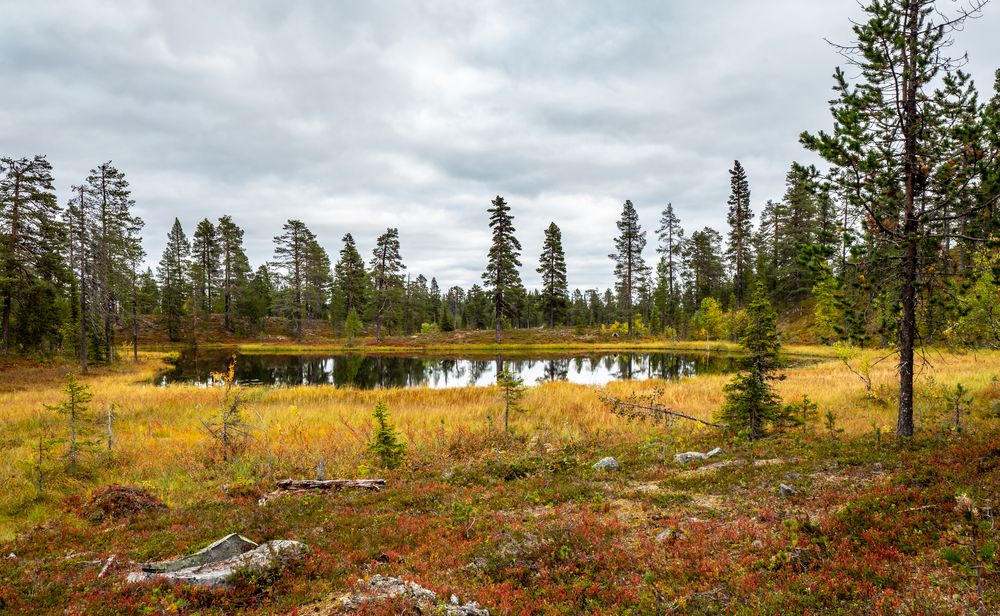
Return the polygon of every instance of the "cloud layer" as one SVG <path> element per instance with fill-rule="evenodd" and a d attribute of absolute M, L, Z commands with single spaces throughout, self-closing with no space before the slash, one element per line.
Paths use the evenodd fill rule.
<path fill-rule="evenodd" d="M 335 259 L 343 233 L 352 232 L 366 255 L 385 226 L 399 226 L 404 260 L 413 274 L 435 275 L 443 287 L 478 283 L 488 242 L 485 209 L 498 193 L 511 203 L 525 251 L 523 276 L 531 286 L 544 227 L 553 220 L 563 229 L 571 287 L 610 287 L 612 240 L 623 200 L 632 199 L 651 238 L 660 209 L 672 201 L 685 228 L 724 227 L 729 168 L 737 157 L 749 171 L 754 210 L 782 194 L 784 174 L 791 160 L 814 161 L 796 142 L 799 131 L 827 127 L 832 72 L 840 59 L 823 40 L 850 41 L 850 19 L 859 13 L 855 0 L 674 2 L 337 2 L 121 2 L 85 0 L 5 4 L 0 25 L 0 83 L 5 84 L 0 114 L 0 154 L 49 154 L 62 196 L 94 166 L 109 159 L 126 172 L 146 226 L 145 246 L 154 265 L 175 215 L 190 233 L 198 219 L 229 214 L 245 228 L 249 255 L 255 264 L 272 257 L 272 240 L 287 217 L 305 220 Z M 959 36 L 956 49 L 969 50 L 971 71 L 986 94 L 999 58 L 993 35 L 1000 30 L 1000 8 L 991 6 Z"/>

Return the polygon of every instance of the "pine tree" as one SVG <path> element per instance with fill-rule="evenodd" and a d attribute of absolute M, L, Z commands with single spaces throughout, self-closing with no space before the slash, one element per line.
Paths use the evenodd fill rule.
<path fill-rule="evenodd" d="M 313 238 L 307 246 L 307 256 L 305 270 L 305 285 L 303 298 L 306 305 L 306 313 L 309 318 L 316 319 L 325 319 L 328 310 L 333 279 L 330 259 L 325 249 Z"/>
<path fill-rule="evenodd" d="M 11 321 L 15 309 L 20 309 L 23 314 L 50 315 L 49 321 L 58 315 L 52 313 L 60 288 L 67 278 L 65 266 L 59 257 L 65 237 L 65 229 L 59 220 L 59 209 L 54 191 L 51 165 L 43 155 L 29 159 L 0 158 L 0 264 L 0 294 L 2 298 L 2 341 L 4 355 L 8 353 L 12 344 Z M 21 337 L 19 342 L 29 347 L 39 346 L 43 339 Z M 31 328 L 36 332 L 58 329 L 59 322 L 42 324 L 41 328 Z M 36 300 L 41 297 L 47 298 L 41 306 Z"/>
<path fill-rule="evenodd" d="M 960 30 L 967 19 L 978 15 L 984 3 L 976 3 L 949 16 L 940 13 L 933 0 L 878 0 L 863 7 L 868 20 L 854 25 L 857 42 L 837 49 L 859 76 L 853 82 L 840 67 L 835 71 L 834 132 L 802 133 L 801 142 L 833 165 L 833 180 L 842 187 L 851 207 L 863 215 L 875 258 L 886 268 L 878 278 L 881 294 L 893 291 L 899 307 L 885 311 L 897 333 L 900 378 L 897 435 L 909 437 L 913 435 L 914 351 L 917 338 L 918 289 L 924 282 L 921 264 L 940 252 L 941 242 L 950 238 L 972 241 L 986 237 L 961 231 L 961 222 L 978 218 L 984 211 L 991 213 L 995 196 L 975 195 L 989 165 L 977 164 L 981 143 L 978 108 L 968 76 L 957 70 L 957 63 L 946 54 L 953 32 Z"/>
<path fill-rule="evenodd" d="M 86 180 L 85 197 L 90 199 L 92 206 L 84 208 L 84 224 L 90 225 L 89 238 L 91 243 L 90 254 L 94 260 L 93 279 L 96 302 L 90 304 L 103 324 L 102 340 L 104 357 L 110 362 L 114 359 L 114 341 L 115 327 L 123 300 L 131 290 L 130 270 L 130 253 L 138 240 L 138 232 L 143 223 L 131 213 L 135 205 L 125 174 L 108 161 L 91 170 Z"/>
<path fill-rule="evenodd" d="M 224 326 L 227 331 L 232 332 L 234 328 L 234 317 L 239 299 L 239 294 L 245 290 L 250 269 L 250 265 L 244 250 L 243 243 L 244 231 L 234 223 L 230 216 L 225 215 L 220 218 L 216 227 L 218 242 L 220 289 L 222 296 L 224 320 Z"/>
<path fill-rule="evenodd" d="M 87 345 L 88 335 L 89 310 L 88 301 L 92 279 L 92 271 L 90 255 L 90 243 L 89 205 L 84 185 L 72 186 L 73 197 L 70 201 L 64 217 L 68 234 L 68 255 L 71 268 L 75 270 L 74 284 L 76 288 L 79 302 L 76 312 L 78 318 L 80 346 L 79 354 L 82 374 L 88 374 L 88 349 Z"/>
<path fill-rule="evenodd" d="M 169 339 L 174 342 L 181 340 L 180 323 L 185 313 L 185 307 L 189 298 L 188 270 L 189 266 L 190 246 L 179 220 L 175 218 L 157 271 L 161 300 L 161 312 L 166 321 Z"/>
<path fill-rule="evenodd" d="M 353 310 L 359 312 L 363 310 L 367 303 L 368 278 L 364 263 L 351 234 L 347 233 L 342 237 L 343 245 L 339 254 L 339 259 L 334 268 L 336 285 L 343 297 L 342 314 L 345 316 Z"/>
<path fill-rule="evenodd" d="M 680 272 L 681 268 L 684 242 L 684 231 L 672 207 L 672 203 L 668 203 L 661 215 L 659 227 L 657 231 L 659 242 L 657 249 L 661 256 L 657 271 L 660 309 L 661 315 L 667 319 L 673 327 L 677 326 L 675 315 L 680 303 Z"/>
<path fill-rule="evenodd" d="M 744 433 L 750 441 L 762 437 L 768 424 L 787 420 L 784 405 L 770 382 L 784 378 L 777 374 L 779 366 L 778 357 L 780 346 L 775 314 L 768 300 L 766 288 L 758 281 L 747 311 L 748 320 L 741 344 L 748 355 L 743 361 L 743 369 L 723 388 L 727 399 L 717 413 L 718 420 L 732 428 Z"/>
<path fill-rule="evenodd" d="M 750 205 L 750 190 L 746 173 L 740 162 L 736 160 L 730 173 L 731 181 L 731 192 L 727 202 L 729 207 L 727 218 L 729 229 L 728 243 L 726 254 L 733 276 L 733 291 L 736 297 L 737 307 L 742 307 L 749 284 L 753 263 L 751 246 L 753 214 Z"/>
<path fill-rule="evenodd" d="M 405 268 L 400 255 L 400 246 L 398 228 L 387 228 L 386 232 L 378 237 L 370 264 L 369 278 L 371 287 L 371 295 L 369 299 L 370 311 L 374 318 L 376 329 L 376 341 L 381 343 L 383 322 L 397 305 L 403 290 L 403 272 Z"/>
<path fill-rule="evenodd" d="M 541 303 L 549 328 L 554 328 L 557 320 L 565 310 L 568 302 L 567 273 L 560 228 L 552 221 L 546 230 L 539 266 L 536 270 L 542 277 Z"/>
<path fill-rule="evenodd" d="M 686 302 L 689 312 L 695 311 L 704 298 L 711 297 L 717 299 L 722 298 L 725 280 L 725 269 L 721 252 L 722 236 L 709 226 L 699 231 L 695 231 L 685 243 L 683 251 Z"/>
<path fill-rule="evenodd" d="M 192 278 L 193 302 L 199 311 L 209 315 L 214 309 L 213 294 L 217 289 L 221 266 L 221 248 L 219 234 L 215 225 L 207 218 L 199 222 L 192 237 L 192 260 L 189 270 Z"/>
<path fill-rule="evenodd" d="M 617 294 L 627 319 L 628 335 L 632 334 L 634 316 L 633 309 L 636 294 L 641 284 L 650 273 L 642 256 L 642 252 L 646 244 L 645 232 L 641 228 L 636 210 L 630 200 L 625 200 L 620 220 L 616 223 L 620 234 L 615 239 L 616 252 L 608 256 L 615 261 L 614 273 L 617 280 Z"/>
<path fill-rule="evenodd" d="M 516 306 L 511 300 L 513 295 L 523 288 L 518 268 L 522 266 L 519 259 L 522 248 L 516 236 L 510 207 L 499 194 L 492 202 L 492 207 L 488 209 L 490 215 L 489 224 L 492 234 L 492 242 L 489 250 L 486 270 L 482 276 L 486 289 L 491 293 L 495 333 L 495 340 L 498 345 L 501 340 L 502 319 L 506 316 L 512 318 L 516 316 Z"/>
<path fill-rule="evenodd" d="M 301 342 L 303 338 L 303 331 L 307 305 L 306 296 L 308 259 L 315 254 L 315 236 L 301 221 L 290 219 L 283 226 L 283 234 L 274 237 L 275 249 L 274 264 L 278 271 L 285 286 L 283 307 L 291 319 L 297 342 Z"/>

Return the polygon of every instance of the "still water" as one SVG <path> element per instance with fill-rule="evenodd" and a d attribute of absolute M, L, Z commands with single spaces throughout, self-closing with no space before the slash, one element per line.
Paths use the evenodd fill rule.
<path fill-rule="evenodd" d="M 423 387 L 439 388 L 493 385 L 499 366 L 520 376 L 526 384 L 555 380 L 601 385 L 616 380 L 640 380 L 659 377 L 669 381 L 694 375 L 731 372 L 737 369 L 737 359 L 734 355 L 663 352 L 602 352 L 589 354 L 545 355 L 520 355 L 516 354 L 451 356 L 343 353 L 315 355 L 267 354 L 240 354 L 237 359 L 236 377 L 239 383 L 275 386 L 330 384 L 361 389 Z M 208 385 L 214 382 L 212 373 L 226 370 L 231 351 L 183 351 L 172 369 L 158 376 L 155 381 L 159 385 L 179 383 Z"/>

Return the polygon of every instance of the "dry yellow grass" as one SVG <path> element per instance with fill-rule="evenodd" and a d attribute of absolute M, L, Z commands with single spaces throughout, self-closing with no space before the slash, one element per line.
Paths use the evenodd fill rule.
<path fill-rule="evenodd" d="M 94 476 L 81 480 L 52 476 L 50 496 L 38 500 L 31 475 L 39 434 L 63 435 L 64 420 L 43 408 L 60 400 L 65 368 L 8 369 L 0 374 L 0 479 L 0 538 L 53 513 L 61 496 L 84 491 L 99 483 L 126 482 L 151 486 L 169 502 L 182 502 L 219 488 L 220 471 L 200 422 L 216 413 L 222 394 L 219 389 L 179 385 L 158 388 L 149 382 L 162 366 L 162 354 L 145 353 L 139 365 L 125 364 L 81 379 L 93 390 L 92 413 L 97 417 L 111 403 L 118 405 L 113 462 L 94 465 Z M 387 401 L 392 419 L 410 445 L 413 464 L 427 463 L 461 434 L 476 434 L 502 427 L 501 409 L 496 388 L 353 390 L 321 385 L 280 389 L 249 389 L 244 418 L 257 429 L 251 456 L 225 469 L 226 480 L 237 483 L 260 475 L 269 464 L 274 475 L 308 471 L 323 457 L 329 474 L 355 475 L 364 463 L 371 411 L 377 399 Z M 663 428 L 628 422 L 610 414 L 599 400 L 597 387 L 556 382 L 530 388 L 523 403 L 528 410 L 513 417 L 513 426 L 554 442 L 597 436 L 638 441 Z M 790 370 L 778 387 L 787 401 L 807 395 L 819 405 L 820 415 L 832 410 L 848 436 L 871 432 L 873 424 L 891 432 L 895 424 L 895 405 L 870 398 L 860 380 L 835 359 Z M 962 382 L 977 398 L 998 396 L 993 377 L 1000 374 L 1000 352 L 958 353 L 932 352 L 920 366 L 918 386 L 918 427 L 932 420 L 927 414 L 940 408 L 941 389 Z M 642 394 L 663 386 L 663 404 L 708 420 L 719 406 L 726 375 L 710 375 L 665 384 L 661 381 L 615 382 L 606 388 L 613 395 Z M 895 366 L 891 357 L 871 370 L 875 390 L 889 395 L 894 390 Z M 687 423 L 673 428 L 681 435 L 700 429 Z M 853 361 L 878 358 L 876 351 L 866 351 Z M 94 433 L 101 432 L 101 422 L 95 422 Z"/>

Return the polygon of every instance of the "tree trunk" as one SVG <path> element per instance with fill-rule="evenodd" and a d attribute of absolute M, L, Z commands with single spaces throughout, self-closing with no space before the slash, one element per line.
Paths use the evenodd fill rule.
<path fill-rule="evenodd" d="M 905 186 L 903 208 L 903 245 L 901 304 L 902 313 L 899 334 L 899 368 L 900 386 L 898 408 L 897 435 L 907 437 L 913 436 L 913 407 L 914 347 L 916 331 L 916 318 L 917 238 L 918 222 L 915 211 L 915 177 L 917 169 L 917 153 L 916 60 L 919 12 L 918 3 L 914 2 L 907 9 L 907 52 L 903 91 L 903 110 L 904 156 L 903 165 Z"/>
<path fill-rule="evenodd" d="M 85 190 L 82 185 L 80 189 L 79 229 L 78 229 L 80 245 L 80 270 L 79 274 L 80 282 L 80 306 L 81 356 L 81 368 L 83 374 L 87 374 L 88 370 L 87 359 L 87 347 L 86 312 L 87 308 L 86 299 L 86 270 L 85 266 L 86 260 L 85 237 L 85 219 L 84 210 L 85 204 L 83 191 Z"/>
<path fill-rule="evenodd" d="M 16 254 L 16 247 L 18 232 L 19 204 L 20 196 L 20 169 L 15 172 L 14 193 L 11 211 L 11 227 L 7 259 L 14 259 Z M 7 355 L 9 351 L 10 330 L 10 318 L 12 306 L 12 281 L 8 280 L 5 285 L 2 320 L 3 354 Z"/>

